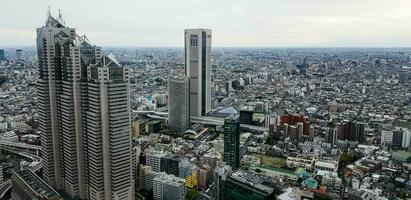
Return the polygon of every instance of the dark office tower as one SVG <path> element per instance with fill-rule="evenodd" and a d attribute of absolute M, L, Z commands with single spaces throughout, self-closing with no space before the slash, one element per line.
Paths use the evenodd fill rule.
<path fill-rule="evenodd" d="M 185 29 L 185 74 L 190 80 L 190 116 L 194 116 L 198 117 L 207 114 L 211 109 L 211 30 L 207 29 Z"/>
<path fill-rule="evenodd" d="M 169 92 L 168 101 L 168 115 L 169 113 L 168 125 L 172 128 L 180 132 L 181 133 L 187 130 L 190 126 L 190 122 L 189 99 L 189 81 L 187 77 L 181 76 L 182 77 L 174 76 L 169 76 L 168 87 Z"/>
<path fill-rule="evenodd" d="M 351 122 L 343 122 L 337 124 L 338 132 L 338 139 L 340 140 L 357 141 L 358 141 L 357 135 L 356 128 L 355 124 Z"/>
<path fill-rule="evenodd" d="M 160 170 L 161 172 L 165 172 L 168 174 L 172 174 L 176 176 L 177 178 L 179 175 L 179 159 L 176 157 L 172 155 L 166 155 L 168 156 L 161 157 L 160 160 Z"/>
<path fill-rule="evenodd" d="M 16 52 L 16 60 L 21 60 L 22 58 L 22 54 L 23 50 L 21 49 L 17 49 Z"/>
<path fill-rule="evenodd" d="M 5 60 L 5 54 L 4 49 L 0 49 L 0 61 Z"/>
<path fill-rule="evenodd" d="M 357 138 L 359 143 L 364 143 L 365 141 L 365 123 L 360 122 L 356 122 L 358 123 L 355 123 L 356 134 L 356 138 Z"/>
<path fill-rule="evenodd" d="M 132 179 L 133 173 L 132 169 L 131 142 L 130 123 L 131 125 L 130 108 L 130 95 L 128 69 L 123 68 L 112 56 L 103 56 L 97 64 L 89 66 L 88 71 L 88 104 L 87 117 L 88 159 L 90 190 L 90 199 L 133 199 L 133 184 Z"/>
<path fill-rule="evenodd" d="M 225 119 L 224 124 L 224 159 L 225 163 L 232 167 L 233 171 L 239 167 L 240 163 L 240 139 L 239 141 L 240 135 L 239 131 L 240 127 L 239 116 L 237 115 L 230 115 L 229 117 Z"/>
<path fill-rule="evenodd" d="M 393 133 L 392 141 L 392 145 L 395 147 L 400 147 L 402 146 L 403 138 L 403 132 L 400 130 L 394 130 Z"/>

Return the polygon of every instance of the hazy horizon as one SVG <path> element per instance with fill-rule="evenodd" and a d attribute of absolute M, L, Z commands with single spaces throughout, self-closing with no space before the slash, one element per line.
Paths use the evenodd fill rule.
<path fill-rule="evenodd" d="M 178 48 L 183 47 L 183 36 L 185 28 L 196 28 L 200 27 L 212 29 L 213 41 L 213 47 L 230 48 L 407 48 L 411 47 L 411 1 L 405 0 L 367 0 L 357 1 L 353 0 L 341 1 L 317 0 L 306 1 L 294 0 L 285 1 L 275 0 L 258 0 L 251 2 L 243 0 L 234 0 L 220 1 L 216 0 L 202 1 L 179 0 L 175 1 L 156 0 L 150 1 L 135 0 L 113 1 L 102 2 L 95 0 L 84 1 L 72 0 L 69 5 L 66 1 L 57 1 L 45 0 L 33 1 L 15 0 L 0 8 L 2 19 L 0 23 L 0 47 L 26 47 L 35 46 L 35 28 L 43 26 L 49 5 L 53 16 L 57 16 L 60 8 L 67 26 L 76 28 L 76 32 L 80 35 L 86 34 L 92 43 L 103 47 L 116 48 Z"/>

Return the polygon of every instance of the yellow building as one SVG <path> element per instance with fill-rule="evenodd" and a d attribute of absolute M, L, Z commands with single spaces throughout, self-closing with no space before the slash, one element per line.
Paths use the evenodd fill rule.
<path fill-rule="evenodd" d="M 197 172 L 193 172 L 191 175 L 186 177 L 186 185 L 187 187 L 192 189 L 197 187 L 198 183 L 198 177 Z"/>
<path fill-rule="evenodd" d="M 132 123 L 132 134 L 133 132 L 132 136 L 134 137 L 138 137 L 139 135 L 140 129 L 140 125 L 139 121 L 136 121 Z"/>

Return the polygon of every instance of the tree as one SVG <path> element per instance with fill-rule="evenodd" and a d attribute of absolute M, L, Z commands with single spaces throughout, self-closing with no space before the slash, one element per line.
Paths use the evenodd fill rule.
<path fill-rule="evenodd" d="M 1 86 L 5 83 L 7 82 L 7 78 L 4 76 L 0 76 L 0 86 Z"/>
<path fill-rule="evenodd" d="M 196 190 L 191 189 L 187 188 L 186 195 L 186 200 L 195 200 L 199 194 L 200 193 Z"/>
<path fill-rule="evenodd" d="M 275 140 L 274 135 L 270 133 L 267 138 L 266 140 L 266 144 L 273 145 L 275 144 Z"/>
<path fill-rule="evenodd" d="M 361 158 L 361 155 L 357 154 L 359 153 L 347 152 L 343 152 L 339 160 L 339 172 L 342 173 L 342 170 L 346 168 L 345 167 L 352 163 Z"/>

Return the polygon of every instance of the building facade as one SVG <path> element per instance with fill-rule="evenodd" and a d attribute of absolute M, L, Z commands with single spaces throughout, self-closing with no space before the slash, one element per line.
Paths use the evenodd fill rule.
<path fill-rule="evenodd" d="M 59 18 L 53 18 L 49 12 L 45 26 L 37 29 L 37 48 L 39 67 L 39 79 L 37 83 L 39 119 L 39 128 L 41 135 L 41 139 L 43 163 L 43 178 L 50 186 L 58 191 L 63 191 L 72 198 L 89 199 L 129 199 L 133 197 L 133 190 L 130 124 L 129 85 L 127 69 L 123 68 L 111 57 L 101 55 L 101 48 L 90 44 L 87 38 L 76 34 L 75 29 L 65 26 L 60 13 Z"/>
<path fill-rule="evenodd" d="M 189 79 L 186 77 L 179 77 L 175 76 L 173 77 L 169 77 L 168 84 L 169 95 L 168 98 L 168 125 L 179 132 L 183 132 L 190 127 L 190 122 L 189 91 Z"/>
<path fill-rule="evenodd" d="M 157 176 L 153 179 L 153 196 L 154 200 L 184 200 L 185 198 L 185 187 L 186 187 L 184 179 L 176 177 L 173 175 L 162 174 Z"/>
<path fill-rule="evenodd" d="M 132 162 L 132 158 L 130 100 L 130 91 L 129 84 L 128 69 L 121 67 L 114 57 L 110 56 L 103 56 L 97 64 L 89 66 L 87 72 L 88 77 L 87 98 L 88 108 L 86 117 L 87 121 L 87 134 L 89 178 L 90 186 L 90 199 L 130 199 L 134 198 L 134 186 Z"/>
<path fill-rule="evenodd" d="M 240 164 L 240 132 L 239 134 L 240 125 L 239 116 L 237 115 L 230 115 L 224 122 L 224 162 L 226 162 L 234 170 L 238 168 Z"/>
<path fill-rule="evenodd" d="M 37 49 L 39 69 L 39 78 L 37 82 L 37 86 L 39 118 L 39 129 L 41 133 L 41 139 L 43 163 L 43 178 L 49 185 L 57 190 L 63 190 L 64 182 L 64 177 L 66 173 L 64 169 L 64 160 L 77 160 L 77 157 L 64 159 L 62 152 L 64 152 L 63 139 L 63 134 L 60 126 L 59 119 L 61 115 L 61 106 L 59 105 L 62 89 L 62 67 L 63 59 L 62 49 L 69 49 L 73 45 L 76 38 L 75 29 L 66 27 L 61 18 L 55 19 L 49 13 L 45 26 L 37 29 Z M 74 146 L 71 150 L 76 148 L 75 144 L 68 142 L 66 144 Z M 73 196 L 79 196 L 78 192 L 74 192 Z M 76 152 L 70 156 L 77 156 Z M 76 179 L 77 176 L 71 178 Z M 78 183 L 80 181 L 74 180 Z"/>
<path fill-rule="evenodd" d="M 211 30 L 207 29 L 185 29 L 185 74 L 190 80 L 190 116 L 194 116 L 198 117 L 207 114 L 211 109 Z"/>

